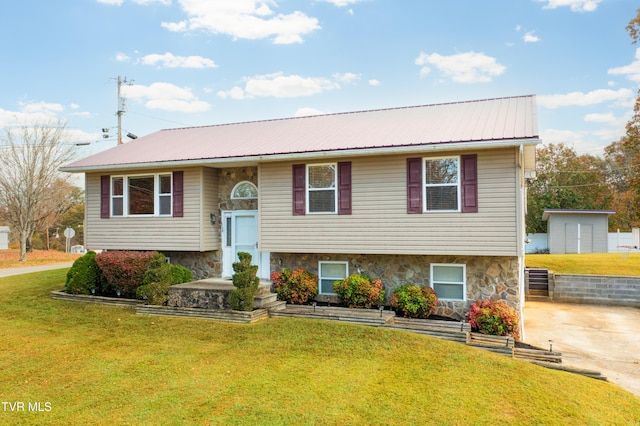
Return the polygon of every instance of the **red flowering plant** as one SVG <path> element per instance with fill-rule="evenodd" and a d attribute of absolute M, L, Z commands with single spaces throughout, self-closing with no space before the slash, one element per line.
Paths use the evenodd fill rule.
<path fill-rule="evenodd" d="M 384 287 L 381 279 L 374 279 L 364 275 L 357 274 L 353 274 L 342 280 L 335 281 L 333 288 L 343 302 L 350 308 L 369 308 L 374 305 L 378 306 L 382 304 L 385 296 Z"/>
<path fill-rule="evenodd" d="M 469 313 L 469 323 L 473 331 L 479 332 L 485 334 L 503 336 L 511 335 L 515 340 L 519 340 L 519 317 L 517 311 L 502 301 L 477 300 L 471 305 Z"/>
<path fill-rule="evenodd" d="M 302 268 L 298 268 L 294 270 L 285 267 L 281 272 L 273 271 L 270 277 L 279 300 L 282 300 L 292 304 L 303 304 L 312 299 L 318 294 L 318 277 Z"/>

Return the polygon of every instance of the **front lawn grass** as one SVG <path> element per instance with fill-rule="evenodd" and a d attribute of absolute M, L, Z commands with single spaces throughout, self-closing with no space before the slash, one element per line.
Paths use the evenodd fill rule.
<path fill-rule="evenodd" d="M 42 403 L 43 412 L 15 411 L 0 407 L 0 424 L 89 424 L 93 425 L 232 424 L 268 425 L 417 424 L 455 425 L 536 424 L 640 424 L 640 399 L 612 384 L 544 368 L 442 340 L 414 334 L 378 328 L 303 319 L 271 319 L 248 326 L 193 319 L 143 316 L 134 315 L 134 309 L 52 300 L 48 291 L 62 288 L 66 270 L 57 270 L 0 279 L 0 402 Z"/>
<path fill-rule="evenodd" d="M 624 251 L 623 253 L 599 253 L 577 254 L 527 254 L 525 257 L 525 263 L 527 267 L 538 268 L 545 268 L 557 273 L 568 274 L 581 274 L 615 276 L 640 276 L 640 253 L 636 252 L 629 253 Z"/>

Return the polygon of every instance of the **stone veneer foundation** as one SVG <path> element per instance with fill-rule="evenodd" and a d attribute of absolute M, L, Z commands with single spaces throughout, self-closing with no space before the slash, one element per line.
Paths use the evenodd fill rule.
<path fill-rule="evenodd" d="M 221 251 L 191 252 L 176 252 L 164 251 L 163 254 L 170 258 L 171 263 L 178 264 L 191 270 L 193 275 L 193 280 L 221 277 Z"/>
<path fill-rule="evenodd" d="M 317 274 L 319 261 L 349 261 L 349 274 L 358 272 L 376 278 L 381 278 L 385 286 L 387 304 L 394 288 L 405 283 L 427 286 L 430 284 L 430 263 L 465 264 L 467 277 L 466 288 L 467 301 L 439 301 L 436 314 L 457 319 L 463 319 L 473 301 L 480 299 L 501 300 L 518 311 L 520 310 L 520 292 L 518 280 L 518 257 L 445 256 L 393 255 L 371 255 L 271 253 L 271 271 L 278 271 L 284 268 L 294 269 L 300 267 Z M 333 296 L 319 295 L 317 301 L 337 302 L 337 298 Z"/>

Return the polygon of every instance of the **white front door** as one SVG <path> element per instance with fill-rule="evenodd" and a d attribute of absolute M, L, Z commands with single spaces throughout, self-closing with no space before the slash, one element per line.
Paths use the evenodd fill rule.
<path fill-rule="evenodd" d="M 258 212 L 254 210 L 242 210 L 240 211 L 223 211 L 222 216 L 223 220 L 222 227 L 223 258 L 222 273 L 223 278 L 230 278 L 233 274 L 232 264 L 238 260 L 237 253 L 242 252 L 250 253 L 252 257 L 252 265 L 259 265 L 259 276 L 262 278 L 267 278 L 264 273 L 262 264 L 266 254 L 258 252 Z M 268 253 L 266 257 L 268 264 Z"/>

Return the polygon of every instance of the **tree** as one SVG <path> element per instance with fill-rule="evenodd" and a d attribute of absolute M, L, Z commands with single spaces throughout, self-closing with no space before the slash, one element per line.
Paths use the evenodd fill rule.
<path fill-rule="evenodd" d="M 19 234 L 20 248 L 20 261 L 26 260 L 27 243 L 36 231 L 42 228 L 48 217 L 60 214 L 68 200 L 60 194 L 60 182 L 67 182 L 68 177 L 61 174 L 58 169 L 72 159 L 71 147 L 66 138 L 67 134 L 65 125 L 58 120 L 47 123 L 24 124 L 18 128 L 6 128 L 0 139 L 0 205 L 5 206 L 5 221 Z"/>
<path fill-rule="evenodd" d="M 604 160 L 590 155 L 579 155 L 567 145 L 562 143 L 543 146 L 537 149 L 537 160 L 536 165 L 537 179 L 528 182 L 526 227 L 528 233 L 546 233 L 546 223 L 542 221 L 542 215 L 545 209 L 610 209 L 612 199 L 609 186 L 606 179 L 606 169 Z"/>

